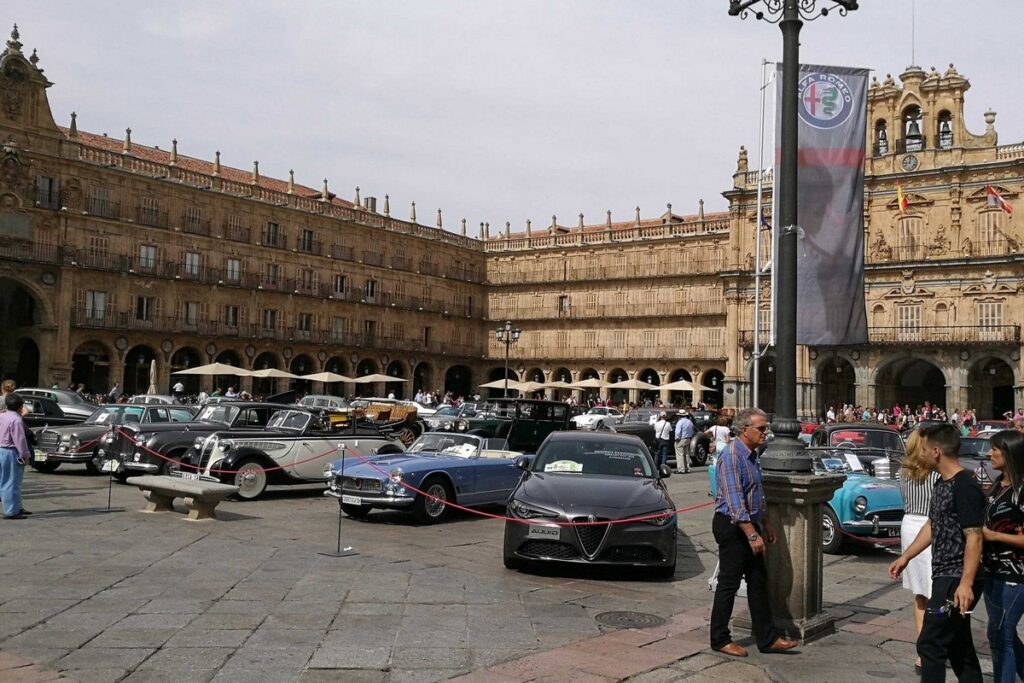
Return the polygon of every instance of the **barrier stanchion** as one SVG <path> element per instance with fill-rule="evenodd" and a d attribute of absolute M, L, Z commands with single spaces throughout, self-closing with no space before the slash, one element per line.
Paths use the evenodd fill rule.
<path fill-rule="evenodd" d="M 344 496 L 339 493 L 337 498 L 338 506 L 337 541 L 336 550 L 332 552 L 320 552 L 319 555 L 330 557 L 339 558 L 355 556 L 359 554 L 350 545 L 342 549 L 342 525 L 343 511 L 342 506 Z M 347 447 L 343 444 L 339 444 L 339 449 L 341 453 L 341 469 L 340 474 L 344 482 L 345 462 Z M 333 497 L 332 492 L 329 490 L 323 495 Z"/>
<path fill-rule="evenodd" d="M 94 509 L 94 513 L 101 513 L 122 512 L 124 508 L 111 508 L 112 497 L 113 473 L 117 470 L 118 462 L 112 459 L 104 460 L 100 470 L 108 473 L 108 498 L 106 508 L 98 508 Z"/>

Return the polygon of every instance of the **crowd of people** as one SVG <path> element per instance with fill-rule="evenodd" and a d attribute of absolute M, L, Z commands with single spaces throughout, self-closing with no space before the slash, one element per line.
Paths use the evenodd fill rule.
<path fill-rule="evenodd" d="M 950 415 L 941 407 L 927 401 L 913 408 L 908 404 L 901 405 L 895 402 L 891 408 L 875 408 L 849 404 L 837 404 L 828 406 L 822 418 L 825 423 L 835 423 L 872 422 L 894 426 L 901 431 L 910 431 L 920 423 L 933 421 L 953 424 L 965 435 L 978 426 L 979 418 L 975 409 L 971 408 L 961 411 L 954 409 Z M 1024 420 L 1024 409 L 1019 408 L 1015 411 L 1007 411 L 1001 416 L 1007 420 Z"/>

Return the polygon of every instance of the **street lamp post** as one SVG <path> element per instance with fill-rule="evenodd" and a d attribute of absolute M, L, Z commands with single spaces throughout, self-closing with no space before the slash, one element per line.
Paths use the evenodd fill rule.
<path fill-rule="evenodd" d="M 805 642 L 834 632 L 834 618 L 822 610 L 822 506 L 842 483 L 842 476 L 813 476 L 810 459 L 798 437 L 801 427 L 797 415 L 796 329 L 797 325 L 798 168 L 799 36 L 804 21 L 812 21 L 837 9 L 841 16 L 858 8 L 858 0 L 730 0 L 729 15 L 779 23 L 783 38 L 782 91 L 780 157 L 776 188 L 778 203 L 777 263 L 776 293 L 775 404 L 776 417 L 771 425 L 775 438 L 760 458 L 769 516 L 781 532 L 767 556 L 770 600 L 778 624 L 790 635 Z"/>
<path fill-rule="evenodd" d="M 508 372 L 510 348 L 512 344 L 516 343 L 522 334 L 522 330 L 513 326 L 511 321 L 506 321 L 503 326 L 497 328 L 495 331 L 497 341 L 504 343 L 505 349 L 504 384 L 503 397 L 508 398 Z"/>

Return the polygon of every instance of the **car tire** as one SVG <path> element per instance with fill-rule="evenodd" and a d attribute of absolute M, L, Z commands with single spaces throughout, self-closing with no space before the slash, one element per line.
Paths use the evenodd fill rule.
<path fill-rule="evenodd" d="M 102 474 L 101 470 L 98 467 L 95 462 L 95 457 L 86 462 L 86 470 L 89 474 L 96 475 Z"/>
<path fill-rule="evenodd" d="M 707 464 L 708 460 L 708 449 L 706 443 L 698 443 L 694 449 L 693 454 L 690 459 L 692 466 L 703 466 Z"/>
<path fill-rule="evenodd" d="M 171 475 L 173 470 L 180 470 L 180 463 L 184 455 L 184 452 L 175 452 L 168 454 L 167 459 L 160 459 L 160 465 L 159 474 L 165 476 Z"/>
<path fill-rule="evenodd" d="M 114 480 L 121 484 L 125 484 L 127 480 L 131 475 L 126 469 L 121 471 L 111 473 Z"/>
<path fill-rule="evenodd" d="M 244 459 L 236 465 L 236 473 L 225 475 L 230 481 L 226 482 L 240 487 L 236 498 L 243 501 L 251 501 L 256 499 L 264 493 L 267 487 L 267 474 L 264 470 L 262 464 L 255 458 Z"/>
<path fill-rule="evenodd" d="M 822 522 L 823 526 L 822 533 L 822 551 L 827 554 L 837 554 L 842 546 L 843 542 L 843 538 L 841 528 L 839 521 L 831 507 L 827 505 L 823 509 Z"/>
<path fill-rule="evenodd" d="M 38 463 L 32 462 L 31 467 L 37 471 L 43 473 L 53 473 L 59 468 L 61 463 L 57 462 L 44 462 Z"/>
<path fill-rule="evenodd" d="M 449 516 L 451 508 L 443 503 L 429 498 L 421 494 L 417 494 L 413 504 L 413 515 L 417 522 L 424 524 L 435 524 L 445 520 Z M 454 502 L 454 495 L 449 484 L 442 477 L 432 476 L 422 483 L 421 490 L 439 499 Z"/>
<path fill-rule="evenodd" d="M 361 520 L 367 518 L 371 510 L 370 506 L 354 505 L 341 503 L 341 509 L 344 514 L 350 518 Z"/>
<path fill-rule="evenodd" d="M 651 574 L 654 578 L 665 581 L 669 581 L 673 579 L 676 571 L 676 565 L 674 564 L 670 566 L 658 567 L 651 570 Z"/>

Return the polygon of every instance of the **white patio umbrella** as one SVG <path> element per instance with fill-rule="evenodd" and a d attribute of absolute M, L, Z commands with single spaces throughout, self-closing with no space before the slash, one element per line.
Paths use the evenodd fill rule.
<path fill-rule="evenodd" d="M 545 388 L 556 389 L 570 390 L 578 388 L 576 385 L 569 383 L 561 381 L 553 381 L 542 384 Z"/>
<path fill-rule="evenodd" d="M 570 384 L 573 388 L 588 389 L 599 389 L 608 387 L 611 384 L 597 378 L 591 378 Z"/>
<path fill-rule="evenodd" d="M 296 379 L 300 379 L 300 376 L 281 370 L 275 368 L 274 367 L 245 373 L 249 376 L 257 378 L 273 378 Z M 240 373 L 229 373 L 232 374 L 242 374 Z"/>
<path fill-rule="evenodd" d="M 502 379 L 494 380 L 477 386 L 480 388 L 491 389 L 504 389 L 506 385 L 506 380 Z M 507 379 L 507 389 L 519 391 L 521 382 L 511 379 Z"/>
<path fill-rule="evenodd" d="M 150 368 L 149 385 L 147 392 L 149 394 L 157 394 L 156 379 L 157 372 L 156 367 L 156 359 L 154 358 L 151 362 Z"/>
<path fill-rule="evenodd" d="M 173 372 L 174 375 L 200 375 L 204 376 L 223 375 L 252 376 L 260 376 L 245 369 L 221 363 L 210 364 Z"/>
<path fill-rule="evenodd" d="M 660 388 L 658 385 L 649 384 L 649 383 L 634 379 L 628 379 L 616 383 L 608 384 L 607 387 L 611 389 L 623 389 L 652 390 L 656 390 Z"/>
<path fill-rule="evenodd" d="M 518 389 L 524 393 L 532 393 L 544 390 L 548 385 L 538 382 L 528 381 L 530 382 L 525 382 L 519 383 Z"/>
<path fill-rule="evenodd" d="M 342 382 L 349 383 L 354 383 L 355 380 L 346 376 L 334 373 L 328 371 L 301 376 L 301 379 L 318 382 L 327 383 L 338 383 Z"/>
<path fill-rule="evenodd" d="M 348 380 L 352 382 L 364 384 L 375 383 L 394 383 L 398 382 L 403 383 L 409 381 L 403 378 L 390 376 L 383 374 L 375 373 Z"/>
<path fill-rule="evenodd" d="M 678 380 L 662 386 L 661 388 L 673 391 L 697 391 L 697 386 L 686 380 Z"/>

